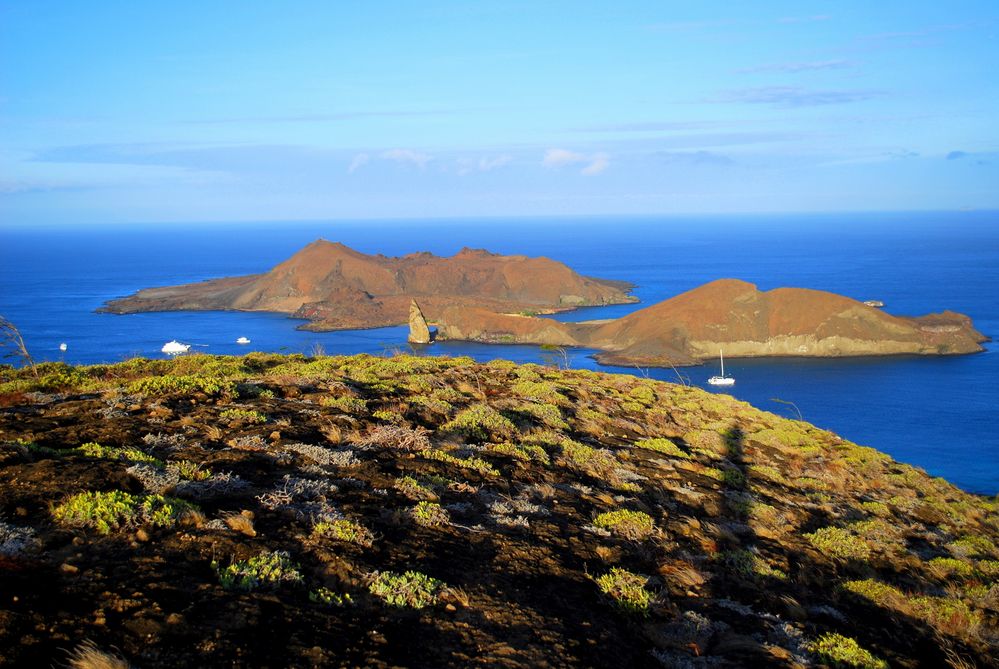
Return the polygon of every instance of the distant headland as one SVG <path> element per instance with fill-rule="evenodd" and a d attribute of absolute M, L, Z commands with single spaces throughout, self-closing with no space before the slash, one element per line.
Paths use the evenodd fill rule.
<path fill-rule="evenodd" d="M 582 276 L 565 265 L 548 258 L 493 254 L 487 251 L 465 248 L 452 257 L 441 257 L 425 252 L 396 257 L 364 254 L 339 243 L 317 240 L 264 274 L 216 279 L 193 284 L 143 289 L 133 295 L 108 302 L 101 310 L 118 314 L 159 311 L 198 310 L 229 310 L 278 312 L 311 321 L 302 328 L 317 331 L 370 328 L 408 323 L 412 299 L 418 299 L 423 313 L 433 323 L 447 307 L 483 308 L 496 313 L 550 313 L 579 307 L 637 302 L 628 292 L 633 287 L 630 283 Z"/>
<path fill-rule="evenodd" d="M 773 356 L 830 357 L 893 355 L 907 354 L 940 355 L 980 352 L 986 338 L 974 329 L 970 317 L 949 311 L 918 317 L 893 316 L 862 302 L 828 292 L 798 288 L 780 288 L 762 293 L 755 285 L 735 279 L 720 279 L 615 320 L 568 323 L 456 307 L 446 310 L 439 325 L 438 338 L 500 343 L 525 343 L 562 346 L 583 346 L 602 350 L 594 357 L 603 364 L 653 366 L 692 365 L 717 356 L 722 348 L 728 357 L 768 357 Z"/>

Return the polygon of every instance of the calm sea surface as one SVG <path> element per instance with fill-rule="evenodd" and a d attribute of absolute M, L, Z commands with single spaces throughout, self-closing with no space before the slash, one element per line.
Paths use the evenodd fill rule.
<path fill-rule="evenodd" d="M 318 344 L 328 353 L 379 353 L 406 348 L 404 327 L 333 333 L 297 332 L 297 322 L 276 314 L 188 312 L 116 316 L 94 312 L 104 301 L 148 287 L 265 271 L 318 237 L 340 241 L 363 252 L 396 255 L 425 250 L 449 256 L 465 245 L 497 252 L 547 256 L 564 262 L 583 274 L 632 281 L 642 304 L 586 309 L 558 316 L 562 321 L 617 317 L 723 276 L 744 279 L 766 289 L 789 285 L 827 290 L 859 299 L 881 299 L 892 314 L 916 315 L 949 309 L 969 314 L 984 335 L 999 336 L 999 212 L 948 213 L 573 219 L 219 224 L 27 229 L 0 227 L 0 312 L 19 327 L 35 358 L 80 363 L 114 362 L 133 356 L 162 357 L 158 349 L 171 338 L 199 345 L 197 351 L 230 355 L 249 351 L 309 352 Z M 778 414 L 794 416 L 794 409 L 774 399 L 793 402 L 806 420 L 944 477 L 972 492 L 999 493 L 999 352 L 991 342 L 983 354 L 943 358 L 728 360 L 725 369 L 738 380 L 729 393 Z M 426 349 L 429 354 L 468 355 L 483 361 L 500 357 L 522 362 L 544 362 L 545 353 L 534 347 L 443 343 Z M 571 366 L 635 374 L 637 370 L 597 366 L 584 349 L 572 351 Z M 679 370 L 700 387 L 717 369 L 712 365 Z M 651 377 L 675 381 L 673 370 L 647 370 Z M 233 343 L 241 335 L 253 340 L 248 347 Z M 65 355 L 57 348 L 62 341 L 69 345 Z"/>

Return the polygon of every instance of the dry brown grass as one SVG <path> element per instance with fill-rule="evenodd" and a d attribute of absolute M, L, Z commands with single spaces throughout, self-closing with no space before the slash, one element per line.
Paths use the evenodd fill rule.
<path fill-rule="evenodd" d="M 247 510 L 237 513 L 229 513 L 222 518 L 229 528 L 240 533 L 250 537 L 255 537 L 257 534 L 254 528 L 253 521 L 253 513 Z"/>
<path fill-rule="evenodd" d="M 205 427 L 205 434 L 208 439 L 212 441 L 221 441 L 225 435 L 225 431 L 220 427 L 216 425 L 209 425 Z"/>
<path fill-rule="evenodd" d="M 422 451 L 430 448 L 431 444 L 429 437 L 429 431 L 422 427 L 408 428 L 395 425 L 378 425 L 360 440 L 360 444 L 367 446 L 375 446 L 386 447 L 406 451 Z"/>
<path fill-rule="evenodd" d="M 326 419 L 320 430 L 324 437 L 332 444 L 337 445 L 343 443 L 343 433 L 340 427 L 335 423 L 332 420 Z"/>
<path fill-rule="evenodd" d="M 76 648 L 70 655 L 68 659 L 68 669 L 130 669 L 129 663 L 118 655 L 100 650 L 92 641 L 85 641 Z"/>

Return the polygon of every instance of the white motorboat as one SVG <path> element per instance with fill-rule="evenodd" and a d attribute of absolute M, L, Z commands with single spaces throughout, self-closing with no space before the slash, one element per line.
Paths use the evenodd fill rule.
<path fill-rule="evenodd" d="M 175 340 L 171 340 L 163 345 L 161 352 L 172 355 L 175 355 L 185 353 L 190 349 L 190 345 L 181 343 Z"/>
<path fill-rule="evenodd" d="M 731 386 L 735 384 L 735 379 L 732 377 L 725 376 L 723 352 L 719 350 L 720 355 L 721 373 L 722 374 L 713 376 L 708 379 L 708 384 L 718 386 Z"/>
<path fill-rule="evenodd" d="M 237 344 L 248 344 L 252 341 L 246 337 L 242 336 L 235 340 Z"/>

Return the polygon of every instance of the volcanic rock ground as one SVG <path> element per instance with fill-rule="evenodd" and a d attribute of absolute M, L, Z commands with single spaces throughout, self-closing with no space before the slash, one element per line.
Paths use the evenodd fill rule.
<path fill-rule="evenodd" d="M 895 667 L 996 666 L 999 601 L 999 505 L 803 422 L 782 419 L 726 396 L 640 378 L 468 359 L 250 355 L 231 358 L 200 355 L 79 368 L 49 363 L 36 371 L 0 368 L 0 666 L 47 667 L 61 662 L 84 640 L 125 657 L 134 667 L 468 667 L 743 667 L 846 666 Z M 99 515 L 84 502 L 112 499 L 120 505 Z M 415 572 L 407 591 L 398 575 Z M 273 569 L 251 571 L 262 560 Z"/>

